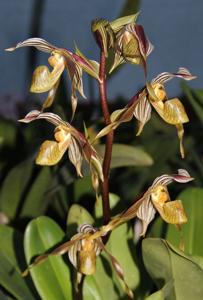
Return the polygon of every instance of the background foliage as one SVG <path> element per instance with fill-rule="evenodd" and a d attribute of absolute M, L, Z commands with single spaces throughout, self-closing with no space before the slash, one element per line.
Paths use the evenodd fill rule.
<path fill-rule="evenodd" d="M 178 168 L 187 169 L 196 180 L 182 192 L 182 185 L 172 185 L 171 194 L 178 199 L 182 199 L 189 221 L 183 226 L 182 235 L 172 226 L 164 223 L 157 217 L 143 242 L 137 238 L 138 223 L 124 224 L 112 233 L 107 246 L 123 267 L 126 279 L 129 285 L 135 292 L 135 299 L 185 299 L 203 299 L 202 283 L 203 277 L 203 243 L 200 238 L 203 224 L 203 208 L 202 204 L 203 192 L 202 185 L 203 169 L 202 160 L 203 146 L 201 142 L 203 118 L 203 90 L 190 88 L 184 82 L 181 96 L 191 121 L 186 127 L 185 139 L 186 159 L 180 160 L 177 142 L 175 129 L 163 123 L 157 115 L 153 115 L 152 121 L 146 126 L 142 135 L 135 138 L 136 130 L 135 122 L 124 124 L 116 132 L 111 169 L 111 202 L 112 216 L 125 208 L 149 186 L 155 177 L 163 173 L 173 173 Z M 1 117 L 0 122 L 0 249 L 0 299 L 74 299 L 73 278 L 73 270 L 66 258 L 54 257 L 31 271 L 31 277 L 24 279 L 20 275 L 32 257 L 48 250 L 63 241 L 68 239 L 75 233 L 77 226 L 86 222 L 98 226 L 102 225 L 102 209 L 99 203 L 95 203 L 94 194 L 90 184 L 90 177 L 87 170 L 84 179 L 77 179 L 75 172 L 65 157 L 60 164 L 54 167 L 39 167 L 34 164 L 36 152 L 44 136 L 51 136 L 50 129 L 42 122 L 25 126 Z M 116 277 L 106 256 L 103 254 L 98 258 L 96 275 L 85 278 L 83 289 L 83 298 L 89 300 L 98 299 L 127 299 Z M 94 134 L 101 125 L 101 121 L 98 117 L 98 107 L 95 101 L 87 105 L 80 105 L 74 123 L 82 125 L 84 120 L 87 127 L 94 124 L 97 126 L 89 128 L 89 135 Z M 68 95 L 62 82 L 53 111 L 68 118 L 67 105 L 60 100 Z M 111 111 L 121 107 L 126 99 L 116 99 L 111 105 Z M 125 15 L 131 12 L 131 1 L 127 1 L 120 15 Z M 40 107 L 40 102 L 36 99 L 26 106 Z M 181 240 L 185 241 L 185 253 L 178 249 Z M 97 146 L 98 151 L 102 151 L 103 139 Z M 21 109 L 17 119 L 26 113 Z M 30 65 L 34 65 L 34 58 L 31 58 Z M 40 22 L 33 17 L 36 26 Z M 32 27 L 36 33 L 38 27 Z"/>

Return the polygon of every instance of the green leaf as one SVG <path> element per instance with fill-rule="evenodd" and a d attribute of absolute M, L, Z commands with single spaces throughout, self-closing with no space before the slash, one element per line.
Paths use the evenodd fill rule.
<path fill-rule="evenodd" d="M 85 279 L 83 289 L 83 294 L 84 300 L 105 300 L 105 298 L 103 298 L 100 289 L 99 291 L 99 286 L 98 286 L 96 281 L 94 277 L 95 276 L 86 276 Z"/>
<path fill-rule="evenodd" d="M 137 260 L 135 252 L 135 245 L 133 241 L 133 232 L 132 228 L 128 228 L 128 224 L 124 224 L 113 230 L 110 236 L 109 242 L 107 243 L 107 247 L 112 255 L 117 259 L 121 266 L 123 270 L 126 283 L 127 283 L 132 290 L 134 290 L 138 285 L 140 280 L 139 271 L 139 270 L 136 263 Z"/>
<path fill-rule="evenodd" d="M 114 168 L 128 166 L 149 166 L 153 164 L 153 159 L 140 147 L 131 146 L 123 144 L 114 144 L 113 147 L 112 153 L 111 168 Z M 98 145 L 95 147 L 98 152 L 102 155 L 104 154 L 105 146 L 103 145 Z"/>
<path fill-rule="evenodd" d="M 148 272 L 156 284 L 158 288 L 162 288 L 163 284 L 165 284 L 171 280 L 174 280 L 174 286 L 171 290 L 170 296 L 165 299 L 170 300 L 190 300 L 192 299 L 199 300 L 203 299 L 203 270 L 192 257 L 188 256 L 183 252 L 174 247 L 165 240 L 148 238 L 148 239 L 143 240 L 142 246 L 143 258 L 145 266 Z"/>
<path fill-rule="evenodd" d="M 183 91 L 187 97 L 194 110 L 196 114 L 199 118 L 200 121 L 203 122 L 203 107 L 201 102 L 201 105 L 198 101 L 198 98 L 195 98 L 192 92 L 192 91 L 187 84 L 183 83 L 181 84 Z"/>
<path fill-rule="evenodd" d="M 94 219 L 86 209 L 80 205 L 76 204 L 73 204 L 70 208 L 68 213 L 67 222 L 67 233 L 69 237 L 71 237 L 77 233 L 77 229 L 80 225 L 84 224 L 88 224 L 92 225 L 94 223 Z"/>
<path fill-rule="evenodd" d="M 85 176 L 85 177 L 77 179 L 74 182 L 74 198 L 75 198 L 77 202 L 80 198 L 82 196 L 85 194 L 93 194 L 94 196 L 94 192 L 92 187 L 91 178 L 90 176 Z M 89 166 L 87 166 L 87 172 L 89 172 Z"/>
<path fill-rule="evenodd" d="M 127 295 L 126 295 L 121 286 L 122 284 L 119 280 L 113 269 L 108 256 L 103 252 L 97 259 L 97 263 L 96 272 L 94 275 L 85 277 L 83 289 L 84 300 L 96 300 L 94 299 L 103 300 L 109 299 L 113 300 L 124 299 L 128 299 Z M 127 224 L 123 224 L 112 232 L 109 240 L 107 244 L 107 247 L 111 254 L 116 257 L 120 264 L 123 269 L 125 278 L 127 283 L 133 290 L 137 287 L 139 283 L 139 272 L 136 263 L 135 250 L 132 239 L 133 234 L 132 229 L 127 229 Z M 122 247 L 117 246 L 122 244 Z"/>
<path fill-rule="evenodd" d="M 170 293 L 171 289 L 173 285 L 173 280 L 170 281 L 164 285 L 164 287 L 160 290 L 152 294 L 148 297 L 147 296 L 146 300 L 165 300 L 166 298 Z"/>
<path fill-rule="evenodd" d="M 1 119 L 0 122 L 0 136 L 2 139 L 2 145 L 0 146 L 13 147 L 14 147 L 16 142 L 17 132 L 17 128 L 16 123 L 12 122 L 13 121 L 5 120 Z"/>
<path fill-rule="evenodd" d="M 33 160 L 27 160 L 17 165 L 12 169 L 10 171 L 6 177 L 3 183 L 0 196 L 0 205 L 1 209 L 8 217 L 12 219 L 15 218 L 17 212 L 19 208 L 19 205 L 21 205 L 22 197 L 32 173 L 33 164 Z"/>
<path fill-rule="evenodd" d="M 84 296 L 84 300 L 93 300 L 97 299 L 100 300 L 104 300 L 108 299 L 115 300 L 119 299 L 119 295 L 120 295 L 118 290 L 115 290 L 115 283 L 112 277 L 112 272 L 113 272 L 108 262 L 108 258 L 106 258 L 106 256 L 102 254 L 102 259 L 101 256 L 97 258 L 97 263 L 96 272 L 94 275 L 85 277 L 83 289 Z"/>
<path fill-rule="evenodd" d="M 47 260 L 38 266 L 34 267 L 30 272 L 33 280 L 35 284 L 37 290 L 43 300 L 54 300 L 58 299 L 63 300 L 72 300 L 71 283 L 70 272 L 67 266 L 62 257 L 49 257 Z M 34 220 L 29 223 L 26 229 L 24 241 L 24 245 L 26 258 L 28 265 L 33 258 L 37 255 L 45 253 L 46 251 L 60 243 L 64 237 L 64 234 L 60 227 L 51 219 L 43 216 L 38 218 Z"/>
<path fill-rule="evenodd" d="M 103 197 L 99 196 L 95 204 L 95 216 L 97 219 L 102 217 L 103 215 L 102 198 Z M 118 203 L 120 199 L 120 197 L 118 195 L 111 193 L 109 195 L 110 208 L 112 212 L 113 209 Z"/>
<path fill-rule="evenodd" d="M 49 167 L 43 167 L 40 171 L 37 177 L 33 183 L 30 189 L 28 194 L 25 199 L 20 215 L 22 217 L 36 217 L 43 213 L 48 204 L 48 200 L 46 197 L 46 193 L 50 185 L 52 177 L 51 175 L 51 171 Z"/>
<path fill-rule="evenodd" d="M 203 222 L 203 207 L 202 203 L 203 195 L 203 188 L 188 188 L 183 191 L 176 199 L 181 199 L 188 218 L 188 222 L 182 226 L 183 238 L 185 247 L 185 251 L 189 254 L 203 256 L 203 240 L 200 238 L 202 234 Z M 170 225 L 168 227 L 166 238 L 172 243 L 176 246 L 178 246 L 180 241 L 180 233 L 174 226 Z"/>
<path fill-rule="evenodd" d="M 33 293 L 33 287 L 28 280 L 23 279 L 21 275 L 23 268 L 25 268 L 25 259 L 23 253 L 23 244 L 22 235 L 18 232 L 9 227 L 4 225 L 0 225 L 0 266 L 1 264 L 0 271 L 0 285 L 9 293 L 17 299 L 22 300 L 33 300 L 39 299 L 35 293 Z M 8 299 L 6 298 L 0 298 L 3 299 Z"/>

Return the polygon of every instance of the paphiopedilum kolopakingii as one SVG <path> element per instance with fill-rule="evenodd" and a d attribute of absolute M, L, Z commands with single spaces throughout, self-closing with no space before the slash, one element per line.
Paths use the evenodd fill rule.
<path fill-rule="evenodd" d="M 186 183 L 191 181 L 195 178 L 190 177 L 189 173 L 183 169 L 179 169 L 177 174 L 173 174 L 171 175 L 165 174 L 159 177 L 157 177 L 149 188 L 140 199 L 127 209 L 120 217 L 130 219 L 137 217 L 142 221 L 142 230 L 141 235 L 145 235 L 148 226 L 150 222 L 154 219 L 156 211 L 158 211 L 162 219 L 166 222 L 171 224 L 180 225 L 187 222 L 187 218 L 182 204 L 181 200 L 175 200 L 171 201 L 168 191 L 167 186 L 174 181 L 181 183 Z"/>
<path fill-rule="evenodd" d="M 51 252 L 50 253 L 41 255 L 36 258 L 33 263 L 29 265 L 27 269 L 22 273 L 23 276 L 27 276 L 29 271 L 34 267 L 41 263 L 45 261 L 48 257 L 53 256 L 63 255 L 67 252 L 70 261 L 75 268 L 77 272 L 76 288 L 81 281 L 83 275 L 93 275 L 96 270 L 96 259 L 100 254 L 103 250 L 107 254 L 112 264 L 112 266 L 116 273 L 124 284 L 124 291 L 128 294 L 130 298 L 133 298 L 133 293 L 126 283 L 124 278 L 124 274 L 121 266 L 115 257 L 108 251 L 106 247 L 103 243 L 101 237 L 103 234 L 102 228 L 100 231 L 88 224 L 82 224 L 78 230 L 78 234 L 74 235 L 71 240 L 66 242 L 62 244 Z M 106 234 L 106 232 L 103 233 Z"/>
<path fill-rule="evenodd" d="M 28 123 L 32 121 L 40 119 L 44 119 L 51 123 L 55 125 L 55 132 L 54 134 L 55 140 L 52 141 L 48 140 L 42 143 L 36 159 L 36 163 L 40 165 L 45 165 L 49 166 L 57 164 L 68 149 L 68 157 L 75 167 L 78 175 L 82 177 L 81 167 L 83 159 L 87 161 L 90 167 L 90 171 L 92 176 L 92 183 L 95 190 L 97 191 L 99 184 L 99 180 L 103 181 L 102 161 L 101 159 L 92 145 L 90 145 L 88 141 L 83 134 L 76 129 L 67 122 L 63 121 L 58 115 L 51 113 L 34 110 L 29 113 L 22 119 L 18 121 Z"/>
<path fill-rule="evenodd" d="M 139 121 L 137 136 L 141 133 L 145 124 L 151 119 L 152 106 L 163 120 L 167 123 L 176 126 L 177 131 L 180 142 L 180 151 L 182 158 L 184 158 L 183 137 L 184 131 L 183 124 L 189 121 L 189 119 L 183 105 L 178 98 L 168 99 L 165 89 L 164 84 L 168 81 L 176 77 L 186 80 L 192 80 L 197 77 L 192 75 L 186 68 L 179 68 L 178 73 L 173 73 L 165 72 L 160 74 L 151 81 L 151 83 L 147 83 L 145 87 L 133 97 L 131 101 L 122 109 L 114 111 L 111 115 L 111 124 L 102 129 L 98 134 L 96 138 L 106 135 L 110 131 L 115 129 L 122 123 L 130 121 L 134 117 Z"/>
<path fill-rule="evenodd" d="M 143 66 L 146 74 L 146 62 L 147 56 L 153 51 L 153 46 L 148 39 L 145 34 L 143 27 L 140 25 L 136 24 L 137 17 L 139 16 L 139 13 L 132 15 L 128 16 L 117 19 L 111 22 L 101 19 L 93 21 L 92 26 L 92 30 L 94 34 L 99 45 L 105 53 L 106 57 L 108 54 L 108 49 L 113 47 L 115 55 L 113 65 L 111 68 L 110 73 L 117 67 L 121 64 L 125 62 Z"/>
<path fill-rule="evenodd" d="M 42 106 L 42 110 L 51 106 L 53 102 L 57 89 L 59 84 L 60 78 L 64 70 L 67 69 L 70 78 L 72 83 L 72 91 L 71 95 L 72 107 L 72 116 L 73 118 L 76 109 L 77 103 L 77 99 L 76 90 L 85 98 L 83 88 L 82 75 L 82 71 L 84 71 L 93 77 L 99 80 L 99 64 L 95 61 L 87 59 L 80 51 L 76 46 L 76 53 L 72 53 L 72 52 L 66 49 L 57 47 L 40 38 L 31 38 L 19 43 L 14 47 L 6 49 L 6 51 L 13 51 L 18 48 L 30 46 L 37 48 L 39 50 L 50 54 L 48 61 L 52 68 L 51 72 L 47 66 L 40 66 L 36 68 L 34 72 L 31 86 L 30 91 L 34 93 L 40 93 L 49 92 L 47 97 Z"/>

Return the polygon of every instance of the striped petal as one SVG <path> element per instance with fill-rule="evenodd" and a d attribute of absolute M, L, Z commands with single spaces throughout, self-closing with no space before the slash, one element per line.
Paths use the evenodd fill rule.
<path fill-rule="evenodd" d="M 159 177 L 158 177 L 154 180 L 152 185 L 153 187 L 159 185 L 167 185 L 173 182 L 174 181 L 181 183 L 187 183 L 193 180 L 194 180 L 194 178 L 190 176 L 190 174 L 184 169 L 178 169 L 178 173 L 177 174 L 173 174 L 171 175 L 165 174 Z"/>
<path fill-rule="evenodd" d="M 34 47 L 41 51 L 48 53 L 50 53 L 55 50 L 59 48 L 51 44 L 45 40 L 40 38 L 29 38 L 22 42 L 20 42 L 15 46 L 10 48 L 4 49 L 7 51 L 13 51 L 19 48 L 25 47 L 29 46 Z"/>
<path fill-rule="evenodd" d="M 148 194 L 142 203 L 139 207 L 137 212 L 137 216 L 142 222 L 142 231 L 140 234 L 140 236 L 145 236 L 148 226 L 154 218 L 155 216 L 156 210 L 153 205 L 150 198 L 150 194 L 149 196 Z"/>
<path fill-rule="evenodd" d="M 144 125 L 148 122 L 151 117 L 151 111 L 152 111 L 150 102 L 149 101 L 147 98 L 148 97 L 142 97 L 138 103 L 135 108 L 134 113 L 135 118 L 139 121 L 138 128 L 137 136 L 140 135 L 143 129 Z"/>
<path fill-rule="evenodd" d="M 91 225 L 87 224 L 83 224 L 78 229 L 79 233 L 75 235 L 71 238 L 71 241 L 76 241 L 71 247 L 68 252 L 69 259 L 72 264 L 76 269 L 79 272 L 85 275 L 91 275 L 95 273 L 96 269 L 96 257 L 101 253 L 101 249 L 97 241 L 102 242 L 100 236 L 96 239 L 88 239 L 91 235 L 92 234 L 96 232 L 96 228 L 95 230 Z M 87 236 L 82 239 L 77 239 L 82 235 L 86 235 Z"/>
<path fill-rule="evenodd" d="M 75 167 L 77 172 L 77 175 L 81 177 L 83 177 L 81 172 L 82 160 L 83 162 L 82 150 L 80 146 L 75 138 L 71 138 L 71 142 L 69 147 L 68 154 L 70 160 Z"/>
<path fill-rule="evenodd" d="M 176 77 L 179 78 L 189 81 L 190 80 L 196 79 L 196 76 L 193 76 L 189 71 L 189 70 L 183 67 L 180 67 L 177 73 L 164 72 L 160 74 L 152 80 L 152 83 L 158 83 L 163 84 L 172 79 Z"/>

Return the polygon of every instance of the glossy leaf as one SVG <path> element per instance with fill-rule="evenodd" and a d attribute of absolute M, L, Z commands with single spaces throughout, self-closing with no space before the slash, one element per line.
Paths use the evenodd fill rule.
<path fill-rule="evenodd" d="M 123 144 L 114 144 L 113 147 L 112 155 L 111 168 L 114 168 L 128 166 L 149 166 L 153 164 L 153 159 L 140 147 L 131 146 Z M 104 145 L 98 145 L 95 147 L 97 150 L 102 156 L 104 152 Z"/>
<path fill-rule="evenodd" d="M 188 188 L 183 191 L 177 198 L 181 199 L 188 218 L 188 222 L 182 226 L 182 231 L 181 233 L 173 226 L 168 226 L 166 237 L 171 243 L 178 247 L 181 238 L 181 234 L 184 242 L 185 252 L 192 255 L 198 255 L 203 256 L 203 242 L 201 238 L 203 223 L 203 207 L 202 203 L 203 195 L 203 188 Z"/>
<path fill-rule="evenodd" d="M 33 165 L 33 161 L 31 160 L 27 160 L 17 165 L 12 169 L 10 171 L 3 182 L 0 197 L 0 203 L 1 211 L 3 211 L 9 218 L 13 219 L 16 215 L 21 204 L 23 194 L 31 176 Z"/>
<path fill-rule="evenodd" d="M 144 264 L 148 272 L 156 284 L 158 288 L 162 288 L 164 283 L 165 284 L 171 280 L 174 280 L 170 295 L 165 299 L 170 300 L 192 300 L 190 299 L 201 300 L 203 297 L 203 287 L 202 283 L 203 279 L 203 270 L 196 262 L 192 257 L 188 256 L 183 252 L 174 247 L 165 240 L 148 238 L 143 241 L 142 247 Z"/>
<path fill-rule="evenodd" d="M 164 287 L 160 290 L 154 293 L 145 299 L 146 300 L 165 300 L 170 294 L 173 284 L 173 280 L 170 281 L 164 285 Z"/>
<path fill-rule="evenodd" d="M 103 215 L 102 200 L 101 196 L 99 196 L 95 204 L 95 216 L 97 219 L 102 217 Z M 110 192 L 109 197 L 110 206 L 111 212 L 113 208 L 117 205 L 120 200 L 120 197 L 118 195 L 111 193 Z"/>
<path fill-rule="evenodd" d="M 200 121 L 203 122 L 203 111 L 202 102 L 198 101 L 198 100 L 202 98 L 200 98 L 200 94 L 199 93 L 195 94 L 198 96 L 196 97 L 195 97 L 192 91 L 187 84 L 183 83 L 181 85 L 182 89 L 186 96 L 193 108 Z"/>
<path fill-rule="evenodd" d="M 49 257 L 46 261 L 35 267 L 30 271 L 31 276 L 40 295 L 43 300 L 49 299 L 50 300 L 54 300 L 58 299 L 63 300 L 71 300 L 72 298 L 70 272 L 67 266 L 62 257 Z M 63 240 L 64 234 L 60 227 L 52 220 L 47 217 L 39 217 L 29 223 L 26 229 L 24 241 L 25 252 L 27 263 L 30 263 L 34 256 L 44 253 L 55 246 Z"/>
<path fill-rule="evenodd" d="M 22 208 L 20 214 L 21 217 L 36 217 L 42 214 L 45 210 L 48 204 L 48 200 L 46 197 L 46 193 L 50 185 L 52 177 L 50 168 L 45 167 L 40 170 L 40 171 L 38 175 L 32 185 L 24 201 L 23 207 Z"/>
<path fill-rule="evenodd" d="M 93 217 L 90 214 L 85 208 L 78 204 L 73 204 L 70 208 L 68 212 L 67 223 L 67 233 L 70 238 L 75 234 L 77 233 L 77 229 L 78 229 L 80 225 L 85 224 L 91 224 L 91 226 L 94 222 L 94 221 Z"/>
<path fill-rule="evenodd" d="M 0 285 L 9 293 L 17 299 L 22 300 L 33 300 L 39 299 L 31 283 L 26 279 L 22 278 L 21 273 L 23 269 L 26 265 L 25 260 L 23 253 L 23 242 L 22 235 L 18 232 L 9 227 L 4 225 L 0 225 L 0 259 L 1 263 L 0 272 Z M 8 299 L 6 298 L 0 298 L 3 299 Z"/>
<path fill-rule="evenodd" d="M 140 278 L 138 268 L 136 264 L 136 257 L 134 249 L 135 246 L 133 240 L 133 233 L 132 228 L 128 228 L 128 226 L 126 223 L 113 230 L 110 236 L 109 242 L 107 243 L 107 247 L 112 254 L 118 261 L 122 268 L 124 273 L 124 277 L 126 282 L 133 291 L 137 286 L 138 286 Z M 118 247 L 118 243 L 123 246 Z"/>

